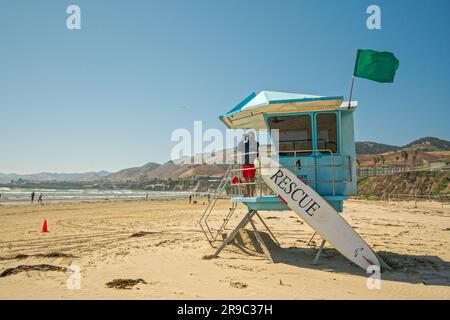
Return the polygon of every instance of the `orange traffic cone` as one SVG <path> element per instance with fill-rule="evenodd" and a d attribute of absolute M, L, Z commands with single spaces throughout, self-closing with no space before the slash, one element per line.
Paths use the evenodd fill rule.
<path fill-rule="evenodd" d="M 47 233 L 48 232 L 47 221 L 45 218 L 44 223 L 42 228 L 42 232 L 44 233 Z"/>

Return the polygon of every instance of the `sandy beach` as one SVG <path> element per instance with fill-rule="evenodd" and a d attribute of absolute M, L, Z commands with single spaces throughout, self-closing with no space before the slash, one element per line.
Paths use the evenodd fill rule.
<path fill-rule="evenodd" d="M 37 205 L 0 206 L 0 299 L 252 299 L 450 299 L 450 206 L 434 202 L 420 202 L 417 209 L 412 202 L 389 203 L 358 200 L 345 201 L 344 217 L 394 270 L 382 273 L 381 290 L 369 290 L 366 285 L 367 277 L 364 271 L 353 265 L 332 248 L 326 247 L 317 265 L 312 264 L 320 239 L 316 238 L 311 246 L 306 245 L 313 232 L 291 212 L 261 212 L 266 222 L 274 232 L 281 245 L 269 244 L 275 263 L 269 262 L 264 256 L 249 248 L 246 253 L 234 245 L 230 246 L 216 259 L 202 259 L 215 252 L 205 239 L 197 223 L 206 205 L 207 199 L 200 199 L 199 203 L 190 205 L 184 200 L 121 201 L 86 203 L 56 203 Z M 81 276 L 80 289 L 69 289 L 66 283 L 71 274 L 65 270 L 70 266 L 78 266 Z M 212 225 L 218 225 L 231 204 L 226 200 L 221 200 L 211 221 Z M 245 213 L 245 206 L 240 206 L 229 225 L 231 229 Z M 44 218 L 48 223 L 49 233 L 41 233 Z M 135 284 L 111 280 L 137 280 Z M 258 228 L 264 230 L 259 223 Z"/>

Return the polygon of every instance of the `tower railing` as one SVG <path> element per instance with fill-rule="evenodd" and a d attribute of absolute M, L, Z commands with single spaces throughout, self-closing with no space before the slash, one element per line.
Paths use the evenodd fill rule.
<path fill-rule="evenodd" d="M 208 223 L 208 219 L 212 212 L 216 204 L 218 199 L 223 195 L 226 190 L 227 185 L 229 176 L 232 168 L 232 164 L 228 166 L 228 167 L 224 175 L 217 188 L 213 194 L 212 199 L 208 204 L 204 212 L 199 221 L 199 224 L 209 243 L 212 245 L 218 236 L 220 230 L 225 228 L 226 224 L 225 220 L 229 220 L 231 216 L 235 209 L 236 205 L 233 205 L 228 214 L 226 219 L 224 219 L 224 222 L 215 235 Z"/>
<path fill-rule="evenodd" d="M 225 195 L 236 196 L 249 196 L 243 192 L 248 186 L 255 187 L 254 194 L 259 194 L 259 196 L 275 195 L 271 189 L 267 186 L 261 176 L 261 167 L 251 168 L 242 168 L 242 164 L 237 164 L 235 160 L 235 163 L 229 165 L 219 185 L 213 194 L 211 200 L 208 204 L 199 221 L 199 224 L 209 243 L 214 247 L 214 243 L 223 232 L 234 213 L 237 206 L 237 202 L 233 202 L 226 215 L 223 219 L 218 228 L 214 228 L 210 225 L 209 220 L 218 200 Z M 319 184 L 331 184 L 332 195 L 336 196 L 336 184 L 352 183 L 352 168 L 351 157 L 346 155 L 339 155 L 342 157 L 348 159 L 348 166 L 343 159 L 340 164 L 336 164 L 334 159 L 335 153 L 328 149 L 317 149 L 315 150 L 285 150 L 277 152 L 282 158 L 284 154 L 293 154 L 292 158 L 293 164 L 289 165 L 283 164 L 283 167 L 292 170 L 298 170 L 297 160 L 301 159 L 300 155 L 305 157 L 305 153 L 314 158 L 314 165 L 301 165 L 301 168 L 309 169 L 313 168 L 315 172 L 314 179 L 308 179 L 306 183 L 315 185 L 316 189 Z M 330 179 L 320 180 L 317 177 L 317 169 L 321 169 L 326 168 L 330 168 Z M 256 170 L 255 180 L 250 182 L 243 180 L 243 172 L 247 170 Z M 343 168 L 348 170 L 348 179 L 336 179 L 335 172 L 336 168 Z M 330 164 L 317 164 L 317 159 L 319 155 L 323 156 L 325 154 L 329 155 L 330 160 Z M 243 155 L 254 155 L 259 156 L 257 152 L 244 153 L 234 153 L 236 158 Z"/>

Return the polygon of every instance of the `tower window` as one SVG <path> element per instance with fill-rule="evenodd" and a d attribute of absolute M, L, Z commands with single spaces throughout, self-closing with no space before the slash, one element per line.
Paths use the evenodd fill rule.
<path fill-rule="evenodd" d="M 335 113 L 323 113 L 317 115 L 317 148 L 320 150 L 329 150 L 333 152 L 333 153 L 337 153 L 338 148 L 337 143 L 337 122 Z"/>
<path fill-rule="evenodd" d="M 310 153 L 312 149 L 311 117 L 307 115 L 298 115 L 300 116 L 278 117 L 272 117 L 268 119 L 270 129 L 279 129 L 279 150 L 280 156 L 285 156 L 289 155 Z"/>

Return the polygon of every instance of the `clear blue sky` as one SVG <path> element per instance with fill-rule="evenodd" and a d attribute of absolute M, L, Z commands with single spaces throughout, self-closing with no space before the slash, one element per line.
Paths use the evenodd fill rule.
<path fill-rule="evenodd" d="M 66 1 L 0 1 L 0 172 L 32 173 L 41 171 L 74 172 L 106 169 L 112 171 L 153 161 L 164 162 L 170 158 L 170 134 L 176 128 L 193 128 L 193 120 L 203 120 L 206 127 L 223 128 L 218 117 L 252 92 L 265 90 L 348 96 L 356 48 L 368 48 L 394 52 L 401 64 L 394 84 L 381 84 L 357 78 L 353 97 L 361 103 L 355 119 L 357 140 L 369 140 L 383 143 L 401 145 L 423 136 L 435 136 L 449 140 L 450 90 L 450 1 L 375 1 L 352 0 L 340 1 L 253 1 L 243 0 L 127 1 L 78 0 Z M 366 10 L 369 4 L 378 4 L 382 10 L 382 30 L 367 30 L 366 25 Z M 71 4 L 80 5 L 82 13 L 82 29 L 71 31 L 66 28 L 66 7 Z"/>

